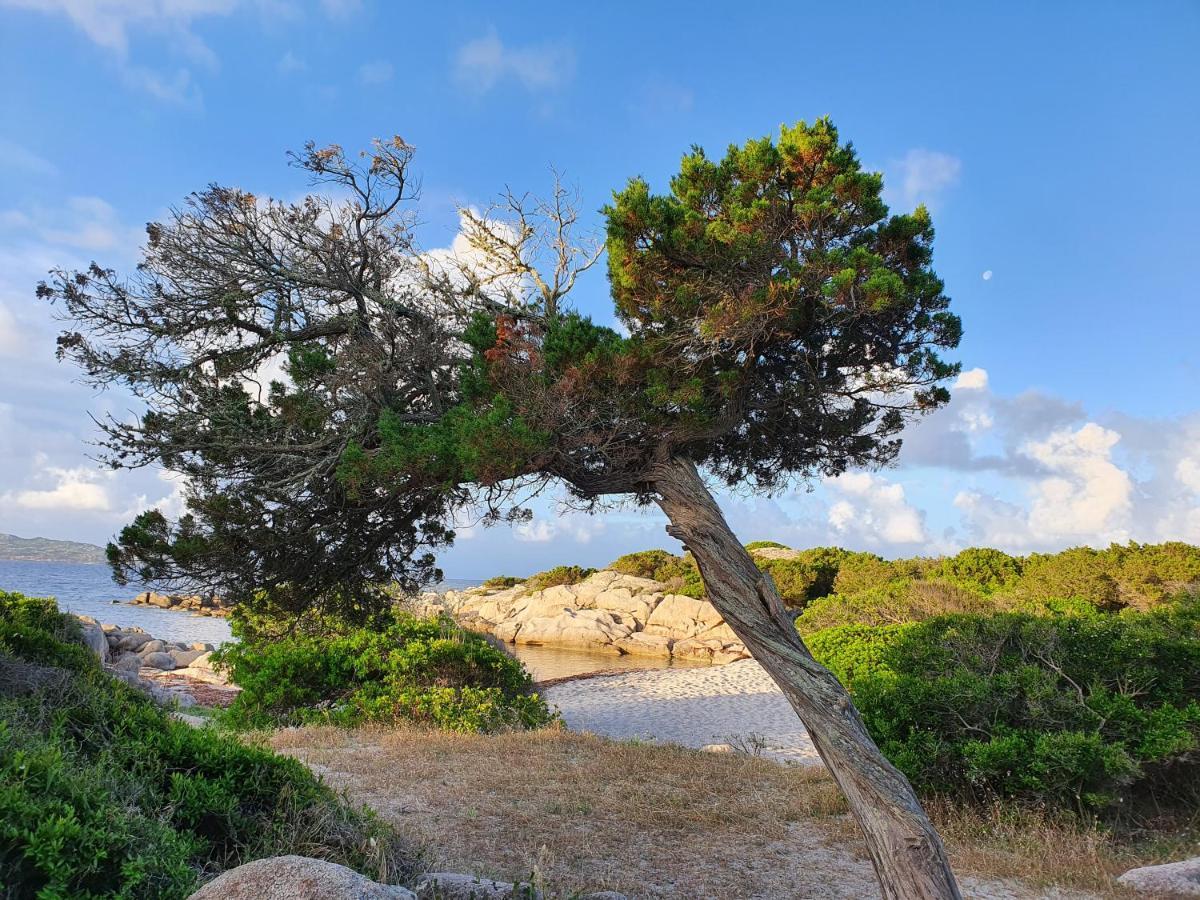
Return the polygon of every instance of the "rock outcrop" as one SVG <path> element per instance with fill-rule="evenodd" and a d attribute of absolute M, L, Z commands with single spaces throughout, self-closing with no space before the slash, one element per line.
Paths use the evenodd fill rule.
<path fill-rule="evenodd" d="M 174 642 L 157 639 L 137 626 L 122 627 L 107 623 L 101 624 L 91 617 L 79 616 L 85 638 L 101 660 L 114 669 L 136 671 L 143 668 L 175 673 L 211 683 L 225 684 L 226 678 L 212 669 L 211 655 L 215 648 L 211 643 L 178 641 Z M 104 637 L 103 652 L 94 638 L 97 631 Z"/>
<path fill-rule="evenodd" d="M 478 588 L 423 595 L 418 605 L 420 613 L 446 612 L 466 627 L 490 633 L 508 643 L 538 645 L 716 663 L 724 663 L 748 657 L 747 652 L 710 602 L 668 592 L 666 584 L 605 569 L 574 585 L 561 585 L 531 592 L 522 585 L 501 589 Z"/>
<path fill-rule="evenodd" d="M 257 860 L 228 870 L 193 893 L 187 900 L 415 900 L 415 894 L 403 887 L 378 883 L 344 866 L 323 860 L 292 855 Z"/>
<path fill-rule="evenodd" d="M 1128 871 L 1117 879 L 1119 883 L 1137 892 L 1146 894 L 1176 897 L 1185 896 L 1200 896 L 1200 857 L 1172 863 L 1136 868 Z"/>
<path fill-rule="evenodd" d="M 169 610 L 189 611 L 196 615 L 205 616 L 228 616 L 231 607 L 219 597 L 203 595 L 165 594 L 152 591 L 139 593 L 130 603 L 134 605 L 147 605 Z"/>

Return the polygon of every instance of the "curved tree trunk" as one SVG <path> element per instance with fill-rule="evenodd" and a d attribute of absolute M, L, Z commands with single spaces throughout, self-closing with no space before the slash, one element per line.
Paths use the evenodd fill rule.
<path fill-rule="evenodd" d="M 885 899 L 912 900 L 919 898 L 961 898 L 940 838 L 926 816 L 908 780 L 882 754 L 867 731 L 845 688 L 830 672 L 815 661 L 796 630 L 770 577 L 761 572 L 729 527 L 717 504 L 691 461 L 675 459 L 655 471 L 656 500 L 671 522 L 666 531 L 683 543 L 696 559 L 710 601 L 754 657 L 777 683 L 808 730 L 816 748 L 845 795 L 863 833 Z"/>

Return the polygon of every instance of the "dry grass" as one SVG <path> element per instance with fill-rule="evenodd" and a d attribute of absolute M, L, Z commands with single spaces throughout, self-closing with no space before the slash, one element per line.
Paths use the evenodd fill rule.
<path fill-rule="evenodd" d="M 464 735 L 406 729 L 344 731 L 313 728 L 280 731 L 269 738 L 273 747 L 303 759 L 331 782 L 430 846 L 435 867 L 513 880 L 534 875 L 563 897 L 580 890 L 616 889 L 637 898 L 877 897 L 872 870 L 836 786 L 822 769 L 783 766 L 751 757 L 618 742 L 556 730 L 492 736 Z M 1049 885 L 1100 896 L 1126 896 L 1113 882 L 1115 874 L 1162 858 L 1119 846 L 1105 835 L 1002 811 L 965 812 L 948 804 L 934 804 L 931 812 L 945 837 L 968 896 L 991 898 L 1044 896 Z"/>

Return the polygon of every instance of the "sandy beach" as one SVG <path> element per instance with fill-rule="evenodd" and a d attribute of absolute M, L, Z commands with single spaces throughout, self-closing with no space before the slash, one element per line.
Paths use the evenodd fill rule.
<path fill-rule="evenodd" d="M 757 662 L 747 659 L 719 666 L 659 669 L 579 679 L 548 687 L 543 694 L 559 711 L 568 728 L 616 739 L 671 743 L 692 748 L 717 748 L 753 752 L 781 761 L 819 766 L 821 762 L 807 732 L 776 685 Z"/>

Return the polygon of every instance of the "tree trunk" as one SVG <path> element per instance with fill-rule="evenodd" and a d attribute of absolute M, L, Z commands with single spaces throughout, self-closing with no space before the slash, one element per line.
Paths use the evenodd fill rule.
<path fill-rule="evenodd" d="M 770 577 L 762 573 L 730 529 L 720 509 L 690 460 L 674 459 L 654 472 L 657 502 L 670 521 L 667 532 L 681 541 L 696 559 L 710 601 L 754 657 L 777 683 L 806 727 L 822 759 L 841 788 L 862 831 L 885 899 L 961 898 L 940 838 L 923 810 L 908 780 L 884 757 L 868 733 L 844 686 L 826 669 L 816 662 L 800 637 Z"/>

